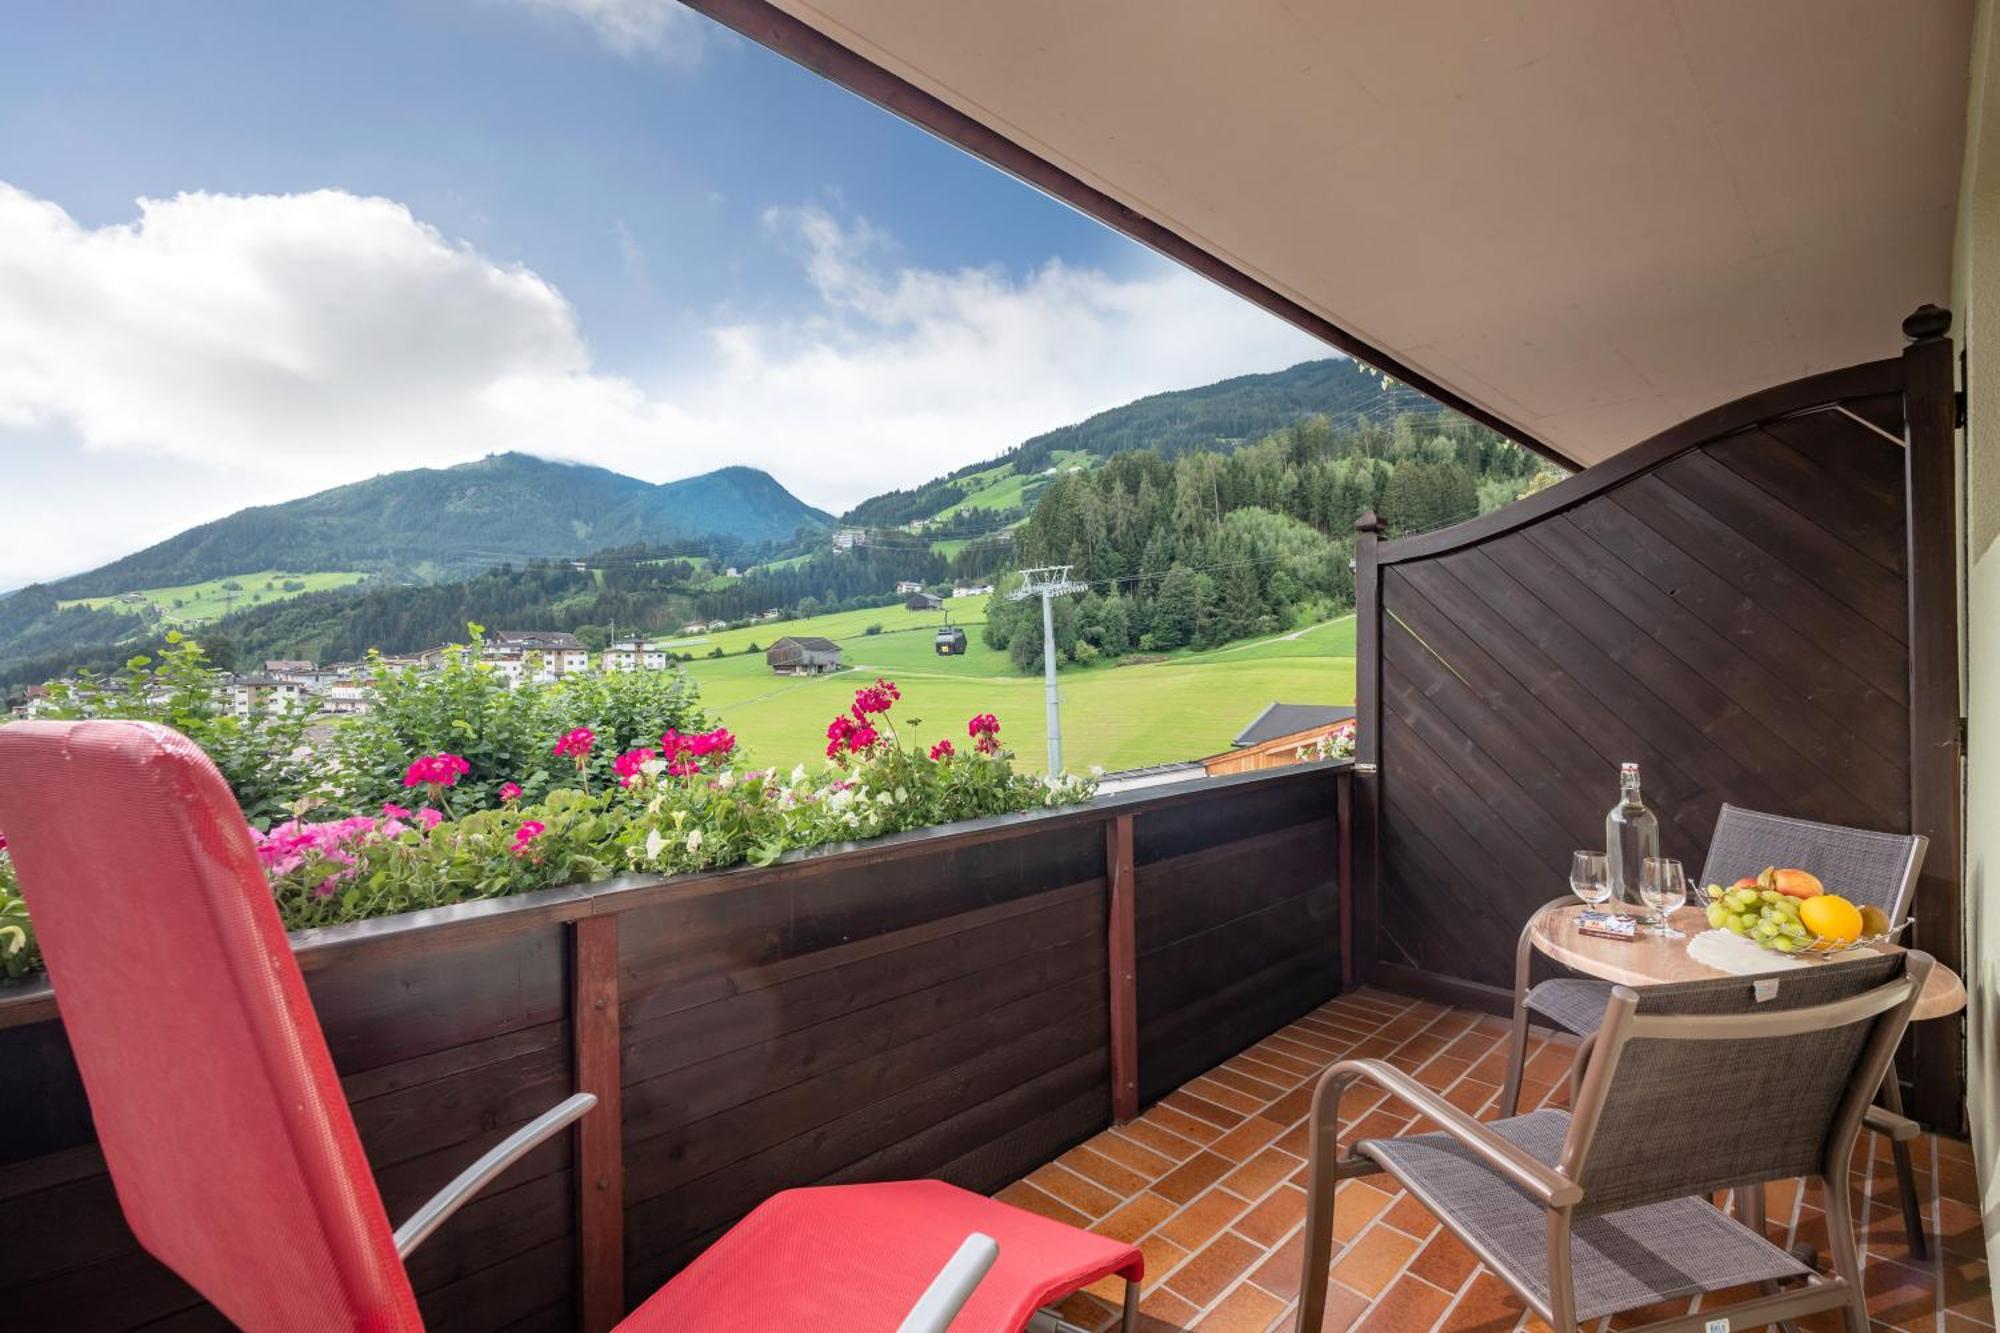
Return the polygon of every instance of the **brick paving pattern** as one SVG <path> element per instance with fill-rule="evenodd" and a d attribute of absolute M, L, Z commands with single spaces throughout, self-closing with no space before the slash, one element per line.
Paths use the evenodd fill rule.
<path fill-rule="evenodd" d="M 1340 1057 L 1381 1057 L 1482 1119 L 1491 1119 L 1504 1071 L 1504 1021 L 1365 988 L 1342 996 L 1163 1098 L 1131 1124 L 1105 1131 L 1000 1192 L 1005 1201 L 1138 1244 L 1147 1258 L 1142 1327 L 1152 1332 L 1262 1333 L 1292 1328 L 1301 1264 L 1309 1100 L 1317 1072 Z M 1373 1333 L 1507 1333 L 1546 1326 L 1386 1175 L 1341 1183 L 1337 1193 L 1327 1333 L 1356 1328 Z M 1972 1155 L 1966 1143 L 1926 1136 L 1913 1144 L 1932 1244 L 1929 1260 L 1916 1262 L 1908 1252 L 1886 1143 L 1863 1133 L 1851 1181 L 1867 1264 L 1868 1303 L 1877 1330 L 1989 1333 L 1994 1324 Z M 1784 1181 L 1767 1187 L 1770 1235 L 1779 1244 L 1810 1241 L 1825 1255 L 1825 1222 L 1817 1187 Z M 1573 1039 L 1538 1032 L 1531 1043 L 1522 1106 L 1565 1105 Z M 1343 1114 L 1362 1116 L 1359 1137 L 1423 1131 L 1411 1108 L 1373 1088 L 1351 1090 Z M 1111 1278 L 1060 1306 L 1066 1320 L 1095 1331 L 1114 1326 L 1123 1283 Z M 1616 1330 L 1683 1311 L 1660 1307 L 1599 1322 Z M 1800 1322 L 1811 1333 L 1845 1328 L 1837 1313 Z"/>

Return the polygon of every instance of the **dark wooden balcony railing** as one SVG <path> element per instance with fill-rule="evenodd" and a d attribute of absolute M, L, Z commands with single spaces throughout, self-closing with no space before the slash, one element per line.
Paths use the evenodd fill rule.
<path fill-rule="evenodd" d="M 294 944 L 392 1220 L 400 1218 L 492 1142 L 573 1090 L 596 1091 L 604 1103 L 579 1129 L 535 1151 L 412 1257 L 411 1272 L 428 1322 L 458 1329 L 605 1327 L 769 1192 L 819 1182 L 929 1174 L 984 1190 L 998 1188 L 1323 1002 L 1341 989 L 1343 824 L 1350 765 L 1309 765 L 1102 799 L 1089 806 L 962 824 L 790 857 L 771 867 L 561 889 L 296 935 Z M 0 1323 L 43 1330 L 220 1327 L 201 1298 L 137 1248 L 116 1206 L 51 994 L 39 985 L 0 991 Z"/>

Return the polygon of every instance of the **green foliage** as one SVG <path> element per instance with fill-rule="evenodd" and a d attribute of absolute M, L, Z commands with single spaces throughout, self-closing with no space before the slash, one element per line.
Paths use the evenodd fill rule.
<path fill-rule="evenodd" d="M 1339 431 L 1323 416 L 1299 421 L 1227 453 L 1193 450 L 1168 458 L 1153 450 L 1118 454 L 1093 472 L 1061 475 L 1048 486 L 1016 540 L 1021 564 L 1071 566 L 1075 576 L 1098 587 L 1075 613 L 1074 633 L 1058 624 L 1058 647 L 1069 662 L 1117 657 L 1135 644 L 1148 653 L 1203 648 L 1280 630 L 1352 606 L 1352 525 L 1363 512 L 1376 508 L 1396 531 L 1422 530 L 1473 516 L 1485 495 L 1502 504 L 1545 470 L 1539 460 L 1482 427 L 1454 416 L 1426 413 Z M 1025 671 L 1040 665 L 1039 609 L 996 596 L 988 609 L 985 638 Z"/>
<path fill-rule="evenodd" d="M 45 716 L 57 719 L 112 718 L 158 723 L 173 728 L 197 743 L 209 756 L 230 786 L 249 821 L 260 826 L 289 812 L 292 802 L 313 783 L 314 752 L 306 741 L 315 713 L 309 705 L 271 714 L 258 707 L 240 718 L 231 711 L 224 681 L 198 641 L 170 631 L 157 658 L 138 654 L 119 672 L 102 677 L 86 672 L 73 681 L 52 683 Z"/>
<path fill-rule="evenodd" d="M 9 853 L 0 844 L 0 979 L 14 980 L 41 969 L 41 959 L 38 943 L 22 897 Z"/>
<path fill-rule="evenodd" d="M 1470 472 L 1453 462 L 1406 459 L 1396 465 L 1384 489 L 1380 515 L 1392 534 L 1424 532 L 1469 519 L 1479 513 L 1479 489 Z"/>
<path fill-rule="evenodd" d="M 511 781 L 521 786 L 530 802 L 578 775 L 568 762 L 551 757 L 554 739 L 577 727 L 590 728 L 598 740 L 583 776 L 594 789 L 616 783 L 610 762 L 624 750 L 655 744 L 666 729 L 695 730 L 707 725 L 695 687 L 680 670 L 595 673 L 565 676 L 552 684 L 512 687 L 468 648 L 452 648 L 436 670 L 374 668 L 371 710 L 346 722 L 336 736 L 328 802 L 342 809 L 367 811 L 385 801 L 406 799 L 402 778 L 410 762 L 424 754 L 449 753 L 465 758 L 473 770 L 451 790 L 455 810 L 496 804 L 499 785 Z"/>

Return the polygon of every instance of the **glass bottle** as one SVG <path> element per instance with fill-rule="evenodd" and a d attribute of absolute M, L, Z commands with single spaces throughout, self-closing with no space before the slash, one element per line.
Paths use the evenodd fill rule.
<path fill-rule="evenodd" d="M 1636 763 L 1623 763 L 1620 772 L 1621 797 L 1606 816 L 1606 852 L 1612 888 L 1611 905 L 1617 911 L 1650 919 L 1654 914 L 1641 897 L 1641 869 L 1646 859 L 1660 856 L 1658 819 L 1641 800 L 1639 767 Z"/>

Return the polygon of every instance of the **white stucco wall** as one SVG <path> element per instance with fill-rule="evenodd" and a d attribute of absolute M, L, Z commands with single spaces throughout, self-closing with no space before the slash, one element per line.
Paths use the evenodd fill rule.
<path fill-rule="evenodd" d="M 2000 0 L 1982 0 L 1972 63 L 1966 160 L 1955 253 L 1954 336 L 1967 354 L 1968 430 L 1963 440 L 1965 498 L 1967 775 L 1966 840 L 1966 978 L 1971 998 L 1968 1026 L 1968 1100 L 1980 1180 L 1990 1267 L 2000 1267 L 2000 32 Z"/>

